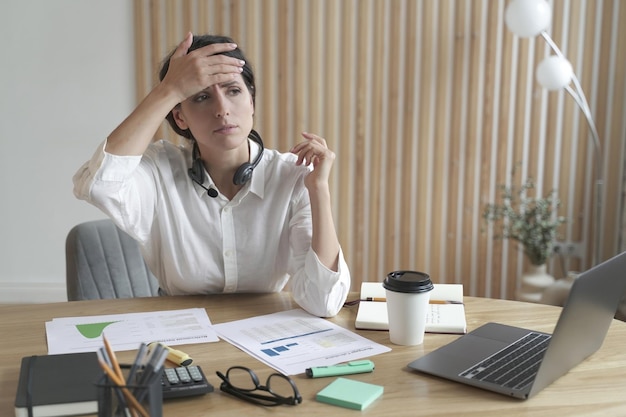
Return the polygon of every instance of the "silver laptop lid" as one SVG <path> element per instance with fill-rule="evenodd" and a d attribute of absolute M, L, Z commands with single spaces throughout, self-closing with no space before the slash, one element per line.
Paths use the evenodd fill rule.
<path fill-rule="evenodd" d="M 530 392 L 531 396 L 553 382 L 600 348 L 611 324 L 619 304 L 626 291 L 626 251 L 594 267 L 583 273 L 575 280 L 565 305 L 554 330 L 551 342 L 545 353 L 542 363 Z"/>

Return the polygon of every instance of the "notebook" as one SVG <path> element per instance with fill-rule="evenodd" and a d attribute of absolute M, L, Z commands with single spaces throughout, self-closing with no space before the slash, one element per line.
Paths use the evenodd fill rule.
<path fill-rule="evenodd" d="M 102 373 L 97 360 L 97 356 L 95 352 L 69 354 L 29 356 L 22 358 L 20 373 L 15 402 L 15 417 L 28 417 L 28 399 L 29 385 L 32 399 L 33 417 L 40 417 L 69 416 L 87 414 L 96 414 L 98 410 L 96 382 Z"/>
<path fill-rule="evenodd" d="M 548 334 L 497 323 L 488 323 L 444 346 L 421 357 L 407 365 L 411 369 L 521 399 L 528 399 L 562 376 L 597 350 L 602 345 L 621 298 L 626 291 L 626 251 L 580 275 L 575 281 L 552 334 Z M 505 365 L 500 357 L 510 353 L 515 357 L 520 357 L 525 349 L 532 349 L 528 360 L 538 359 L 537 365 L 526 362 L 510 370 L 496 374 L 489 370 L 490 362 L 498 361 L 497 368 Z"/>
<path fill-rule="evenodd" d="M 465 310 L 463 303 L 463 284 L 434 284 L 434 288 L 431 292 L 429 310 L 427 314 L 425 331 L 429 333 L 441 333 L 464 334 L 467 328 Z M 380 282 L 363 282 L 361 286 L 360 301 L 354 326 L 358 329 L 379 330 L 388 330 L 388 319 L 386 301 L 363 301 L 370 298 L 375 299 L 385 299 L 385 290 Z M 440 302 L 445 304 L 437 304 Z"/>

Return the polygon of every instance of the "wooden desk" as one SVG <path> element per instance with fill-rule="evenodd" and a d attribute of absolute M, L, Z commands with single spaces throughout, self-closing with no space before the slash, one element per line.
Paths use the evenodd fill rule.
<path fill-rule="evenodd" d="M 459 415 L 487 417 L 492 416 L 626 416 L 626 323 L 614 321 L 602 348 L 584 362 L 528 401 L 521 401 L 474 388 L 409 371 L 405 366 L 412 360 L 454 339 L 459 336 L 427 334 L 423 346 L 403 347 L 390 344 L 387 331 L 357 331 L 361 335 L 391 347 L 393 351 L 370 358 L 377 364 L 374 373 L 354 375 L 350 378 L 385 386 L 384 395 L 362 413 L 368 415 L 455 416 Z M 14 401 L 21 357 L 28 355 L 47 353 L 44 323 L 53 318 L 199 307 L 205 307 L 213 324 L 280 311 L 297 307 L 287 292 L 267 295 L 233 295 L 147 298 L 89 301 L 0 307 L 0 352 L 0 417 L 14 416 Z M 215 370 L 225 371 L 231 365 L 243 365 L 254 369 L 263 380 L 273 370 L 224 341 L 216 343 L 181 346 L 205 372 L 216 391 L 201 397 L 164 401 L 164 417 L 171 417 L 259 415 L 300 416 L 326 415 L 355 417 L 359 412 L 315 402 L 315 394 L 334 379 L 330 378 L 309 379 L 302 375 L 293 377 L 305 401 L 296 407 L 286 406 L 266 408 L 249 404 L 221 392 Z M 560 311 L 558 307 L 509 301 L 466 297 L 466 310 L 469 331 L 490 320 L 548 332 L 552 331 Z M 353 331 L 357 307 L 347 307 L 331 321 Z M 132 360 L 136 352 L 119 352 L 120 360 Z M 351 294 L 350 300 L 356 298 L 358 294 Z"/>

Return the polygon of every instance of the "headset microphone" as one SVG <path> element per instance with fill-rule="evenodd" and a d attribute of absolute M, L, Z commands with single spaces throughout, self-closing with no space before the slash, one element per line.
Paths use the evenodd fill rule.
<path fill-rule="evenodd" d="M 260 149 L 258 154 L 252 163 L 247 162 L 241 165 L 234 174 L 233 181 L 234 185 L 240 185 L 244 184 L 250 180 L 253 171 L 260 161 L 262 157 L 264 150 L 263 142 L 260 136 L 254 129 L 250 131 L 249 138 L 258 144 Z M 213 188 L 208 188 L 204 186 L 204 168 L 202 160 L 200 158 L 200 154 L 197 142 L 194 140 L 192 155 L 192 164 L 188 171 L 188 174 L 191 180 L 206 190 L 208 195 L 213 198 L 218 196 L 217 190 Z"/>
<path fill-rule="evenodd" d="M 217 190 L 213 188 L 209 188 L 208 190 L 207 188 L 207 193 L 210 197 L 214 198 L 218 196 L 218 194 Z"/>
<path fill-rule="evenodd" d="M 218 195 L 218 193 L 216 189 L 214 188 L 208 188 L 206 187 L 202 184 L 198 182 L 193 178 L 192 179 L 193 181 L 197 183 L 200 187 L 206 190 L 208 195 L 213 198 L 216 198 Z"/>
<path fill-rule="evenodd" d="M 200 187 L 206 190 L 209 197 L 216 198 L 218 195 L 218 191 L 214 188 L 208 188 L 206 187 L 195 179 L 196 178 L 192 178 L 193 181 L 197 183 Z"/>
<path fill-rule="evenodd" d="M 192 181 L 199 185 L 202 188 L 206 190 L 208 195 L 213 198 L 218 197 L 218 192 L 213 188 L 208 188 L 203 185 L 204 179 L 204 169 L 202 161 L 199 157 L 199 152 L 197 142 L 194 141 L 192 156 L 193 159 L 191 168 L 188 169 L 188 174 Z"/>

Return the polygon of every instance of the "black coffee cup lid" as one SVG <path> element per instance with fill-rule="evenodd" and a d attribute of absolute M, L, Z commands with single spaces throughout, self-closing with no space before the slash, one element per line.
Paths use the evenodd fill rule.
<path fill-rule="evenodd" d="M 431 291 L 434 287 L 434 286 L 428 274 L 422 272 L 405 270 L 395 271 L 389 273 L 383 282 L 383 287 L 388 290 L 397 292 L 410 293 L 419 293 Z"/>

